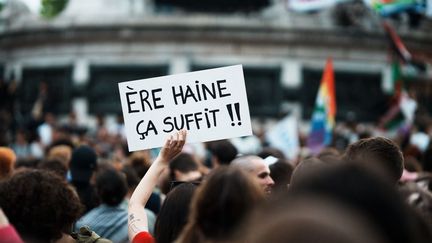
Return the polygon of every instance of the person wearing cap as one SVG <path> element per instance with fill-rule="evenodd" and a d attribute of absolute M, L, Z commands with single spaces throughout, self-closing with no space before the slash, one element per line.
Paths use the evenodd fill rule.
<path fill-rule="evenodd" d="M 97 168 L 97 156 L 95 152 L 91 147 L 87 146 L 80 146 L 73 151 L 70 164 L 71 183 L 76 189 L 81 201 L 84 205 L 85 209 L 84 213 L 86 213 L 92 209 L 99 205 L 99 200 L 96 191 L 94 187 L 91 183 L 91 179 L 93 175 Z"/>

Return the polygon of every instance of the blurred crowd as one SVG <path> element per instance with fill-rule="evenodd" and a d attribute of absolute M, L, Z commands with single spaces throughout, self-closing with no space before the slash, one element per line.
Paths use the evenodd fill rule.
<path fill-rule="evenodd" d="M 0 238 L 1 242 L 264 242 L 432 242 L 432 142 L 432 124 L 429 116 L 419 113 L 412 124 L 400 127 L 392 133 L 384 133 L 379 128 L 350 120 L 338 123 L 333 133 L 333 143 L 318 154 L 311 154 L 306 147 L 306 135 L 300 134 L 300 151 L 294 159 L 288 159 L 285 152 L 270 146 L 263 130 L 250 137 L 184 145 L 185 134 L 179 132 L 169 139 L 163 148 L 130 153 L 127 148 L 124 126 L 121 116 L 108 128 L 104 115 L 97 116 L 96 126 L 91 127 L 78 123 L 77 115 L 73 112 L 62 122 L 49 109 L 50 102 L 42 84 L 31 113 L 27 118 L 17 118 L 15 103 L 15 85 L 1 83 L 0 122 Z M 143 238 L 141 232 L 149 233 Z"/>

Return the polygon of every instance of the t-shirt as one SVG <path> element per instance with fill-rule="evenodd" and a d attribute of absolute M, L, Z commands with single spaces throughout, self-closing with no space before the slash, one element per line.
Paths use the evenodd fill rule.
<path fill-rule="evenodd" d="M 143 231 L 139 233 L 133 238 L 132 243 L 153 243 L 155 242 L 153 237 L 147 232 L 145 231 Z"/>

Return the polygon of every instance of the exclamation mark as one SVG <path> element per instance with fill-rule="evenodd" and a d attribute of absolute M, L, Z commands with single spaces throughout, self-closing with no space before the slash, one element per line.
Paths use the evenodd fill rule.
<path fill-rule="evenodd" d="M 234 105 L 238 121 L 238 125 L 241 126 L 242 122 L 241 124 L 240 113 L 240 108 L 239 103 L 235 103 Z"/>
<path fill-rule="evenodd" d="M 230 118 L 232 122 L 231 125 L 234 126 L 235 126 L 235 124 L 233 118 L 232 108 L 232 104 L 227 104 L 227 106 L 226 104 L 227 108 Z"/>
<path fill-rule="evenodd" d="M 234 103 L 234 105 L 236 116 L 238 121 L 237 125 L 238 124 L 240 127 L 242 123 L 241 124 L 240 111 L 240 107 L 239 103 Z M 232 121 L 231 126 L 235 126 L 234 117 L 233 118 L 232 104 L 226 104 L 227 108 L 231 121 Z"/>

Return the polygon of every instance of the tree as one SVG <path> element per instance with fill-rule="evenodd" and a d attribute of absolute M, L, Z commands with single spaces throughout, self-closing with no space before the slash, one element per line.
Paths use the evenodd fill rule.
<path fill-rule="evenodd" d="M 50 19 L 51 18 L 53 18 L 59 14 L 66 6 L 68 2 L 68 0 L 41 0 L 42 2 L 41 11 L 40 13 L 42 17 Z"/>

